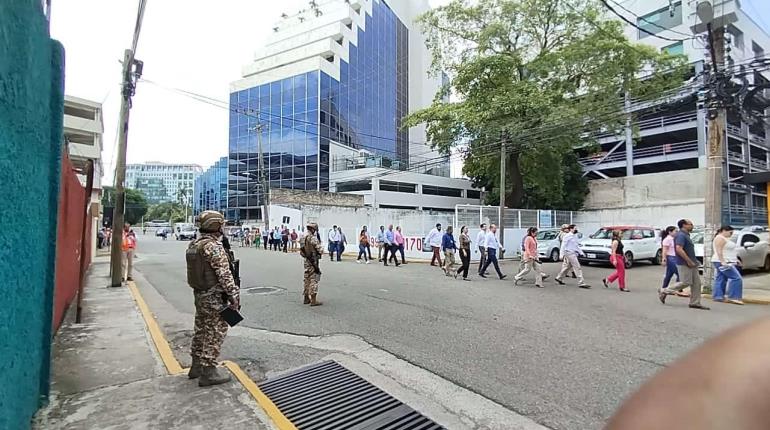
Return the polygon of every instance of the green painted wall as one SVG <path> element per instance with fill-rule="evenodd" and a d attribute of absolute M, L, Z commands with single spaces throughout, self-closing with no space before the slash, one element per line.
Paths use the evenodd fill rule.
<path fill-rule="evenodd" d="M 54 270 L 57 206 L 62 144 L 64 50 L 58 42 L 51 40 L 40 0 L 1 0 L 0 5 L 0 184 L 3 188 L 3 195 L 0 199 L 0 330 L 0 429 L 23 429 L 29 427 L 31 418 L 47 397 L 49 384 L 52 301 L 54 288 Z"/>

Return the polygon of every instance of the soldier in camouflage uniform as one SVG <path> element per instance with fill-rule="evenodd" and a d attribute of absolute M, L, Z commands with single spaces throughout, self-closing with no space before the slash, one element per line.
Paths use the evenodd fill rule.
<path fill-rule="evenodd" d="M 220 312 L 226 305 L 239 310 L 239 290 L 235 283 L 231 270 L 229 258 L 222 244 L 222 227 L 225 222 L 224 217 L 217 211 L 205 211 L 199 217 L 200 237 L 191 243 L 186 252 L 188 285 L 193 288 L 196 311 L 191 351 L 192 363 L 188 376 L 192 379 L 200 377 L 198 383 L 200 387 L 225 383 L 230 380 L 229 373 L 222 371 L 216 367 L 220 350 L 229 326 L 220 316 Z"/>
<path fill-rule="evenodd" d="M 318 265 L 323 254 L 323 248 L 317 236 L 318 228 L 317 223 L 309 223 L 307 226 L 307 233 L 302 240 L 302 245 L 300 249 L 300 253 L 304 258 L 304 304 L 308 304 L 311 306 L 318 306 L 323 304 L 317 300 L 318 284 L 320 280 L 321 273 Z"/>

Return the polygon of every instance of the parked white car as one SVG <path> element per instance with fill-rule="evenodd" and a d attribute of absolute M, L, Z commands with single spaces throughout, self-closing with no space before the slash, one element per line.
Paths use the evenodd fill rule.
<path fill-rule="evenodd" d="M 734 231 L 731 239 L 737 246 L 737 254 L 738 258 L 741 262 L 741 270 L 747 269 L 752 270 L 759 269 L 770 273 L 770 233 L 767 229 L 760 227 L 748 227 L 741 230 Z M 691 235 L 695 248 L 696 257 L 703 264 L 704 256 L 704 231 L 701 229 L 694 229 Z"/>
<path fill-rule="evenodd" d="M 536 238 L 538 242 L 538 254 L 541 260 L 549 260 L 555 262 L 559 260 L 560 250 L 560 244 L 559 237 L 560 229 L 546 229 L 538 231 Z"/>
<path fill-rule="evenodd" d="M 609 263 L 612 232 L 619 229 L 622 233 L 621 239 L 624 246 L 624 252 L 626 268 L 631 268 L 635 262 L 642 260 L 648 260 L 654 264 L 660 264 L 662 260 L 662 251 L 660 245 L 660 231 L 653 227 L 647 226 L 609 226 L 601 228 L 587 239 L 582 241 L 581 248 L 586 254 L 578 259 L 583 263 Z"/>

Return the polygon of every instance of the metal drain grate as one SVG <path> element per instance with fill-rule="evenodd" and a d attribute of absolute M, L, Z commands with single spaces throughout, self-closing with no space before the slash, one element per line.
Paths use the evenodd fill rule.
<path fill-rule="evenodd" d="M 308 366 L 280 377 L 268 380 L 260 384 L 260 388 L 299 430 L 438 430 L 444 428 L 396 399 L 334 361 L 327 361 L 317 364 Z"/>

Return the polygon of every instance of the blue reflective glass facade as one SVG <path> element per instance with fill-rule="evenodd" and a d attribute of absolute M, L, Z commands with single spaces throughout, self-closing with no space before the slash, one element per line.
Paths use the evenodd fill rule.
<path fill-rule="evenodd" d="M 330 140 L 406 163 L 409 157 L 408 131 L 401 129 L 401 122 L 408 112 L 408 30 L 384 1 L 374 1 L 372 15 L 364 14 L 366 31 L 358 29 L 356 45 L 349 43 L 349 61 L 340 61 L 340 80 L 320 71 L 314 71 L 231 93 L 230 100 L 228 203 L 228 218 L 234 221 L 258 219 L 263 198 L 259 168 L 257 124 L 261 124 L 261 138 L 266 178 L 271 188 L 289 188 L 305 190 L 329 190 Z"/>
<path fill-rule="evenodd" d="M 227 206 L 227 193 L 228 157 L 223 157 L 195 179 L 193 191 L 193 210 L 196 215 L 205 210 L 216 210 L 225 213 Z"/>

